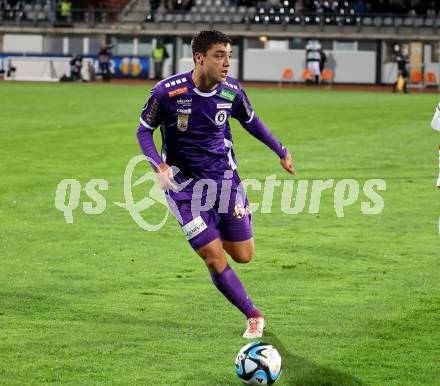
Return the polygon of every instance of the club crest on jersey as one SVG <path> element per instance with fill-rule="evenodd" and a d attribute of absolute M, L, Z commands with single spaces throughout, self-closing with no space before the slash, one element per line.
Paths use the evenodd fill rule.
<path fill-rule="evenodd" d="M 226 89 L 222 89 L 220 94 L 219 95 L 220 97 L 229 101 L 233 102 L 237 94 L 233 92 Z"/>
<path fill-rule="evenodd" d="M 215 116 L 215 122 L 217 126 L 223 126 L 226 121 L 228 117 L 227 111 L 223 110 L 221 110 L 217 112 Z"/>
<path fill-rule="evenodd" d="M 237 220 L 242 220 L 243 218 L 251 213 L 249 206 L 244 207 L 241 203 L 239 203 L 235 206 L 234 210 L 233 215 Z"/>
<path fill-rule="evenodd" d="M 187 114 L 181 114 L 183 115 L 178 115 L 177 122 L 177 128 L 181 131 L 185 131 L 188 129 L 188 125 L 189 115 Z"/>

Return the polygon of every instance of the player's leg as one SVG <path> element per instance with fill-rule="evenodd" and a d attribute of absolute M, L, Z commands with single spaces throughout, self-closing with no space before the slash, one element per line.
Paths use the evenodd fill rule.
<path fill-rule="evenodd" d="M 254 241 L 252 237 L 250 239 L 242 241 L 235 241 L 223 240 L 223 247 L 226 251 L 236 262 L 241 263 L 246 263 L 250 262 L 254 254 L 255 250 Z"/>
<path fill-rule="evenodd" d="M 252 233 L 252 228 L 251 215 L 249 209 L 249 204 L 243 192 L 240 187 L 240 180 L 236 171 L 234 174 L 229 205 L 227 213 L 219 213 L 220 219 L 218 226 L 223 242 L 223 247 L 234 260 L 241 263 L 246 263 L 250 261 L 254 252 L 254 243 Z M 265 324 L 264 319 L 260 311 L 254 306 L 244 313 L 247 318 L 247 328 L 242 337 L 253 339 L 262 336 Z"/>
<path fill-rule="evenodd" d="M 219 230 L 217 229 L 220 219 L 216 211 L 212 209 L 208 211 L 201 212 L 199 216 L 194 217 L 191 210 L 191 201 L 172 201 L 168 196 L 167 200 L 171 210 L 178 219 L 183 231 L 192 247 L 203 259 L 210 273 L 213 283 L 222 294 L 248 318 L 250 318 L 261 315 L 255 307 L 241 282 L 231 267 L 228 265 Z"/>
<path fill-rule="evenodd" d="M 211 275 L 212 280 L 214 284 L 224 296 L 244 314 L 247 318 L 262 315 L 255 307 L 252 301 L 249 297 L 243 285 L 234 271 L 228 264 L 225 253 L 224 254 L 222 243 L 220 239 L 215 239 L 206 245 L 196 250 L 196 251 L 203 259 Z"/>
<path fill-rule="evenodd" d="M 255 250 L 252 228 L 252 217 L 249 208 L 249 203 L 245 194 L 241 186 L 241 181 L 237 172 L 234 171 L 227 213 L 219 213 L 220 217 L 220 221 L 218 226 L 223 242 L 223 246 L 227 253 L 238 263 L 248 263 L 253 257 Z"/>
<path fill-rule="evenodd" d="M 201 247 L 196 250 L 197 254 L 203 259 L 205 264 L 209 271 L 213 275 L 217 275 L 222 273 L 225 269 L 228 264 L 220 239 L 216 238 L 216 239 Z"/>

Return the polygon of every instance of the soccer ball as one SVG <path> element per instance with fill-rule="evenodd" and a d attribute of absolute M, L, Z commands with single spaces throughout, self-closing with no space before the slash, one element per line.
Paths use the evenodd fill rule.
<path fill-rule="evenodd" d="M 245 384 L 252 385 L 273 385 L 279 378 L 282 371 L 282 360 L 280 355 L 276 349 L 271 345 L 258 341 L 245 345 L 239 352 L 235 360 L 236 372 L 238 376 Z"/>

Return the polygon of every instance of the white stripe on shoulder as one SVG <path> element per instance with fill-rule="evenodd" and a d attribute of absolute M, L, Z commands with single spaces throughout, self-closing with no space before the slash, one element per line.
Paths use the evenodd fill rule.
<path fill-rule="evenodd" d="M 156 129 L 147 123 L 141 118 L 140 117 L 140 122 L 142 125 L 143 126 L 148 129 L 153 131 Z"/>
<path fill-rule="evenodd" d="M 251 116 L 249 120 L 245 122 L 246 124 L 251 122 L 253 120 L 254 116 L 254 111 L 252 111 Z"/>
<path fill-rule="evenodd" d="M 224 82 L 226 85 L 235 90 L 239 90 L 239 87 L 235 84 L 233 84 L 229 79 L 229 82 L 227 81 Z"/>
<path fill-rule="evenodd" d="M 184 75 L 188 74 L 185 72 L 182 73 L 176 74 L 166 78 L 161 81 L 165 88 L 167 88 L 181 84 L 187 82 L 187 78 Z"/>

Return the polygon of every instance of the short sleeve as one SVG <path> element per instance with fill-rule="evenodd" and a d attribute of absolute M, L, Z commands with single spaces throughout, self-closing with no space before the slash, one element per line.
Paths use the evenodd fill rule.
<path fill-rule="evenodd" d="M 240 88 L 240 92 L 237 95 L 233 104 L 232 111 L 232 117 L 236 119 L 243 125 L 251 122 L 254 116 L 254 111 L 252 106 L 244 90 Z"/>
<path fill-rule="evenodd" d="M 152 90 L 150 95 L 142 111 L 140 119 L 140 124 L 149 130 L 153 130 L 159 126 L 162 122 L 164 118 L 164 111 L 166 92 L 165 94 L 158 83 Z"/>

